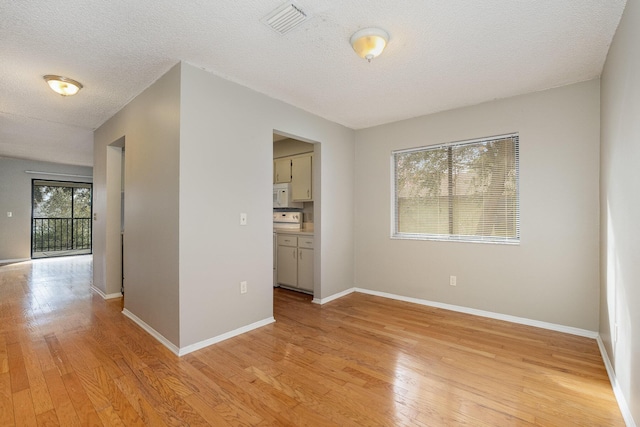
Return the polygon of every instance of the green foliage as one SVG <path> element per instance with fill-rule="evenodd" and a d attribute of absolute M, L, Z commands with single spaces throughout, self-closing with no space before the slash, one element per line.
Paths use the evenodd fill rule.
<path fill-rule="evenodd" d="M 75 186 L 53 185 L 40 185 L 36 183 L 33 186 L 33 221 L 32 230 L 33 252 L 42 252 L 83 249 L 90 249 L 91 245 L 91 188 Z"/>
<path fill-rule="evenodd" d="M 417 233 L 453 235 L 517 237 L 517 139 L 509 138 L 448 146 L 396 154 L 396 194 L 398 210 L 398 232 Z"/>
<path fill-rule="evenodd" d="M 71 218 L 73 213 L 73 218 L 89 218 L 91 215 L 91 189 L 79 187 L 67 187 L 55 185 L 33 185 L 33 194 L 34 218 Z"/>

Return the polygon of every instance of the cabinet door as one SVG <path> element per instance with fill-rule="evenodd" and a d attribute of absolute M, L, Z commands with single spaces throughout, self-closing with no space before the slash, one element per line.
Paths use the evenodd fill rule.
<path fill-rule="evenodd" d="M 280 284 L 297 287 L 297 248 L 288 246 L 284 246 L 278 245 L 277 254 L 277 282 Z"/>
<path fill-rule="evenodd" d="M 314 251 L 313 249 L 303 248 L 298 248 L 298 287 L 305 290 L 312 291 L 314 290 L 313 275 L 313 270 L 314 260 L 313 262 Z"/>
<path fill-rule="evenodd" d="M 292 181 L 292 177 L 291 158 L 285 158 L 283 159 L 278 159 L 274 160 L 274 183 L 288 183 Z"/>
<path fill-rule="evenodd" d="M 292 176 L 292 199 L 295 201 L 312 201 L 312 155 L 305 155 L 307 156 L 296 157 L 292 158 L 292 166 L 291 170 Z"/>

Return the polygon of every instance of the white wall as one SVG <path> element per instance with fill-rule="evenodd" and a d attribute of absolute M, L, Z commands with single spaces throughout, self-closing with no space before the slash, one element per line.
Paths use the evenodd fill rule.
<path fill-rule="evenodd" d="M 599 155 L 599 81 L 587 82 L 441 113 L 358 131 L 356 135 L 356 285 L 361 288 L 467 307 L 595 331 L 598 327 L 598 228 L 599 220 L 598 177 Z M 519 246 L 390 239 L 391 219 L 391 195 L 390 158 L 392 150 L 450 142 L 502 134 L 520 132 L 520 174 L 521 242 Z M 457 287 L 449 286 L 449 275 L 457 275 Z"/>
<path fill-rule="evenodd" d="M 94 221 L 94 285 L 107 294 L 119 293 L 121 280 L 120 263 L 120 151 L 112 148 L 121 146 L 123 136 L 126 149 L 125 176 L 125 259 L 124 266 L 125 288 L 125 308 L 157 331 L 176 346 L 179 342 L 178 262 L 179 170 L 180 81 L 180 65 L 176 66 L 95 131 L 94 138 L 94 206 L 99 220 Z"/>
<path fill-rule="evenodd" d="M 616 376 L 636 424 L 640 424 L 640 233 L 640 57 L 637 52 L 640 38 L 640 5 L 638 0 L 629 0 L 608 55 L 602 76 L 601 137 L 601 279 L 600 334 L 615 370 Z M 616 325 L 618 326 L 617 341 L 613 339 Z"/>
<path fill-rule="evenodd" d="M 322 218 L 316 218 L 315 298 L 322 298 L 353 287 L 353 202 L 354 131 L 320 118 L 184 63 L 182 69 L 180 155 L 180 347 L 190 345 L 272 316 L 272 181 L 273 131 L 320 143 L 313 160 L 317 169 L 316 180 L 321 176 L 321 193 L 315 195 L 316 210 Z M 248 281 L 248 294 L 239 294 L 239 283 L 242 279 Z M 239 226 L 240 212 L 248 213 L 248 226 Z"/>
<path fill-rule="evenodd" d="M 56 164 L 52 163 L 18 159 L 4 157 L 0 157 L 0 262 L 6 260 L 18 260 L 29 259 L 31 255 L 30 247 L 31 243 L 31 213 L 32 179 L 43 179 L 82 182 L 91 182 L 91 178 L 65 177 L 42 174 L 27 174 L 24 170 L 29 170 L 90 176 L 93 172 L 91 167 Z M 12 212 L 12 217 L 7 217 L 7 212 Z"/>

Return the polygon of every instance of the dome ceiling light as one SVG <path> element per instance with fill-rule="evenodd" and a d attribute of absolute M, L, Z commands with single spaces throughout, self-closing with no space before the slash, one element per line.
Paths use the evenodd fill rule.
<path fill-rule="evenodd" d="M 378 28 L 366 28 L 358 31 L 352 35 L 350 42 L 355 52 L 361 57 L 365 59 L 369 62 L 381 54 L 389 40 L 389 36 L 387 32 Z"/>
<path fill-rule="evenodd" d="M 63 96 L 71 96 L 76 94 L 79 90 L 83 88 L 83 85 L 77 81 L 66 77 L 54 75 L 45 75 L 43 77 L 53 91 Z"/>

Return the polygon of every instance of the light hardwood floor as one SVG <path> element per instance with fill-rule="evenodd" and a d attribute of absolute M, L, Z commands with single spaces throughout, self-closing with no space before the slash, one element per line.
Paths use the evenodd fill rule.
<path fill-rule="evenodd" d="M 121 314 L 121 300 L 106 302 L 91 291 L 91 260 L 89 256 L 22 263 L 0 267 L 0 426 L 27 425 L 183 426 L 187 425 L 246 426 L 457 426 L 624 426 L 595 340 L 354 293 L 320 307 L 310 303 L 310 296 L 276 289 L 274 312 L 276 323 L 178 358 Z"/>

